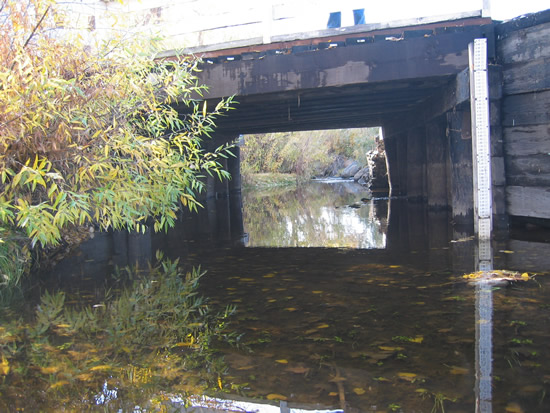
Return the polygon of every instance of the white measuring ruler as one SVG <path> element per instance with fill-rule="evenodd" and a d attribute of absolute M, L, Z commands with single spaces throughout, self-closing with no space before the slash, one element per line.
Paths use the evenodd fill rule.
<path fill-rule="evenodd" d="M 487 52 L 487 39 L 476 39 L 469 46 L 470 76 L 470 90 L 472 125 L 473 173 L 474 199 L 474 227 L 479 239 L 490 239 L 492 230 L 492 201 L 490 137 L 489 98 Z"/>

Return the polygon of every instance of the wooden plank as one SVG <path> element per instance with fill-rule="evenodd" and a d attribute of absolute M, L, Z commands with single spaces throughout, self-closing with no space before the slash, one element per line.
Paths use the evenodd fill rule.
<path fill-rule="evenodd" d="M 550 57 L 530 61 L 506 66 L 503 71 L 503 91 L 505 95 L 509 95 L 530 92 L 543 91 L 541 90 L 550 89 Z"/>
<path fill-rule="evenodd" d="M 511 156 L 544 155 L 550 154 L 550 125 L 546 124 L 541 124 L 541 125 L 514 127 L 508 127 L 503 129 L 504 142 L 506 155 Z M 550 156 L 547 161 L 550 162 Z"/>
<path fill-rule="evenodd" d="M 432 16 L 424 18 L 354 26 L 343 29 L 327 29 L 272 36 L 271 43 L 291 43 L 298 42 L 299 44 L 330 40 L 337 41 L 352 37 L 358 37 L 389 34 L 394 32 L 398 28 L 403 31 L 410 30 L 424 30 L 448 27 L 459 27 L 466 30 L 474 26 L 488 26 L 492 24 L 492 19 L 478 17 L 481 14 L 477 11 L 452 16 Z M 243 39 L 242 43 L 236 46 L 231 43 L 224 43 L 190 47 L 177 51 L 173 50 L 164 52 L 165 58 L 177 54 L 203 54 L 208 57 L 215 56 L 218 51 L 230 49 L 237 47 L 243 49 L 232 51 L 232 53 L 239 53 L 257 49 L 258 46 L 262 46 L 262 42 L 255 39 Z"/>
<path fill-rule="evenodd" d="M 534 217 L 539 218 L 550 219 L 550 188 L 541 188 L 517 186 L 507 186 L 506 191 L 507 197 L 508 213 L 515 216 Z"/>
<path fill-rule="evenodd" d="M 517 126 L 550 124 L 550 90 L 546 90 L 538 93 L 532 93 L 508 96 L 503 99 L 502 106 L 502 126 Z"/>
<path fill-rule="evenodd" d="M 525 186 L 542 187 L 546 187 L 550 188 L 550 156 L 547 154 L 538 154 L 540 155 L 518 156 L 507 156 L 506 161 L 507 181 L 509 185 Z M 550 209 L 550 205 L 548 205 L 548 209 Z"/>
<path fill-rule="evenodd" d="M 507 37 L 501 38 L 497 45 L 497 53 L 499 57 L 504 65 L 538 60 L 550 57 L 550 23 L 545 23 L 510 33 Z"/>

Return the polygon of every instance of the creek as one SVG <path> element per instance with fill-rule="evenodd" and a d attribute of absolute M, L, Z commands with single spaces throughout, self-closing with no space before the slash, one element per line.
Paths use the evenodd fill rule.
<path fill-rule="evenodd" d="M 222 310 L 229 304 L 237 306 L 227 326 L 238 339 L 236 346 L 217 341 L 216 348 L 227 366 L 208 393 L 209 399 L 195 398 L 195 406 L 266 412 L 505 412 L 550 412 L 550 272 L 550 246 L 547 233 L 529 234 L 522 230 L 492 243 L 492 266 L 529 275 L 525 280 L 500 284 L 475 284 L 462 277 L 478 269 L 478 245 L 468 232 L 454 229 L 445 212 L 433 213 L 403 199 L 367 198 L 362 188 L 352 182 L 313 182 L 297 189 L 287 188 L 243 193 L 243 237 L 221 241 L 209 231 L 188 231 L 185 222 L 204 222 L 197 216 L 188 217 L 182 226 L 166 234 L 127 235 L 99 234 L 58 265 L 49 281 L 66 289 L 68 295 L 93 295 L 98 283 L 113 267 L 139 258 L 146 261 L 159 248 L 187 268 L 200 265 L 206 273 L 201 280 L 200 291 L 212 308 Z M 108 404 L 109 397 L 124 398 L 124 389 L 104 389 L 99 404 Z M 178 387 L 162 389 L 177 404 Z"/>

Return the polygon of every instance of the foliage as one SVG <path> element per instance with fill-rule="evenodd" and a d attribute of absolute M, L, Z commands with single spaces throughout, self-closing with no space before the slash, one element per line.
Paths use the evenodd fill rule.
<path fill-rule="evenodd" d="M 128 269 L 118 273 L 115 285 L 102 302 L 80 308 L 68 306 L 64 292 L 47 292 L 42 295 L 34 318 L 26 323 L 14 317 L 3 319 L 0 329 L 0 401 L 0 409 L 9 406 L 51 408 L 59 403 L 79 411 L 85 406 L 77 404 L 100 397 L 106 405 L 110 389 L 117 388 L 120 392 L 117 399 L 108 402 L 115 409 L 125 403 L 152 403 L 153 398 L 167 388 L 178 388 L 183 394 L 216 386 L 224 367 L 212 348 L 212 341 L 216 338 L 231 342 L 237 338 L 225 332 L 227 320 L 235 309 L 230 307 L 214 315 L 196 291 L 202 274 L 198 268 L 184 275 L 178 267 L 178 262 L 164 260 L 142 276 Z M 17 400 L 25 393 L 28 400 Z"/>
<path fill-rule="evenodd" d="M 230 99 L 222 101 L 211 111 L 199 100 L 206 88 L 199 84 L 196 75 L 198 61 L 183 56 L 173 60 L 154 59 L 162 45 L 161 39 L 117 38 L 106 41 L 94 49 L 82 47 L 78 38 L 69 40 L 67 33 L 60 34 L 56 26 L 62 18 L 53 0 L 30 0 L 24 3 L 14 0 L 1 0 L 0 5 L 3 21 L 0 27 L 0 178 L 0 225 L 5 228 L 21 228 L 34 244 L 55 244 L 60 240 L 63 228 L 70 224 L 94 224 L 104 229 L 111 228 L 143 231 L 150 221 L 156 231 L 173 225 L 177 210 L 182 206 L 195 210 L 199 205 L 196 196 L 205 186 L 200 179 L 204 172 L 228 179 L 218 159 L 226 156 L 227 146 L 207 153 L 203 148 L 203 139 L 213 131 L 215 118 L 230 108 Z M 188 114 L 179 116 L 176 105 Z"/>
<path fill-rule="evenodd" d="M 375 136 L 378 132 L 378 128 L 369 128 L 365 129 L 351 129 L 264 134 L 258 135 L 246 135 L 241 149 L 242 161 L 241 170 L 245 181 L 254 173 L 293 173 L 298 175 L 302 180 L 326 174 L 338 160 L 352 159 L 364 164 L 366 163 L 366 153 L 375 147 Z"/>

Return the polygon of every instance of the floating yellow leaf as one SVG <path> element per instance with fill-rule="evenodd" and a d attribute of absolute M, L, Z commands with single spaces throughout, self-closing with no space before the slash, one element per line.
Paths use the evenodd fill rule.
<path fill-rule="evenodd" d="M 287 400 L 287 397 L 283 395 L 279 394 L 271 393 L 273 394 L 269 394 L 265 397 L 269 400 Z"/>
<path fill-rule="evenodd" d="M 340 394 L 336 392 L 329 392 L 329 393 L 328 395 L 332 397 L 337 396 Z"/>
<path fill-rule="evenodd" d="M 353 392 L 358 395 L 362 395 L 366 393 L 366 390 L 362 388 L 355 388 L 354 387 Z"/>
<path fill-rule="evenodd" d="M 415 392 L 419 393 L 424 394 L 428 393 L 428 390 L 423 388 L 418 388 L 420 389 L 416 389 Z"/>
<path fill-rule="evenodd" d="M 463 367 L 451 366 L 450 374 L 457 375 L 463 375 L 468 374 L 469 370 Z"/>
<path fill-rule="evenodd" d="M 56 366 L 50 366 L 48 367 L 41 367 L 40 369 L 43 374 L 52 374 L 57 373 L 60 369 L 60 367 Z"/>
<path fill-rule="evenodd" d="M 263 278 L 271 278 L 275 277 L 275 274 L 274 273 L 270 273 L 265 275 L 264 274 Z"/>
<path fill-rule="evenodd" d="M 69 382 L 65 380 L 61 380 L 61 381 L 56 382 L 51 385 L 50 388 L 50 389 L 54 389 L 69 384 Z"/>
<path fill-rule="evenodd" d="M 506 254 L 513 254 L 514 252 L 515 251 L 507 250 L 500 250 L 498 251 Z"/>
<path fill-rule="evenodd" d="M 413 373 L 403 372 L 399 372 L 398 375 L 399 378 L 406 381 L 412 382 L 416 380 L 417 376 L 417 374 Z"/>
<path fill-rule="evenodd" d="M 297 309 L 293 307 L 289 307 L 284 309 L 286 311 L 293 312 L 297 310 Z"/>
<path fill-rule="evenodd" d="M 424 339 L 424 337 L 422 336 L 416 336 L 415 338 L 411 339 L 410 338 L 410 342 L 418 343 L 422 343 Z"/>
<path fill-rule="evenodd" d="M 7 359 L 2 354 L 2 361 L 0 364 L 0 374 L 5 376 L 9 373 L 10 369 L 9 363 Z"/>
<path fill-rule="evenodd" d="M 278 301 L 275 299 L 269 299 L 268 302 L 271 303 Z"/>
<path fill-rule="evenodd" d="M 252 278 L 240 278 L 240 281 L 247 282 L 253 282 L 256 281 Z"/>
<path fill-rule="evenodd" d="M 315 290 L 311 292 L 314 294 L 321 294 L 324 292 L 320 290 Z"/>
<path fill-rule="evenodd" d="M 239 370 L 250 370 L 256 367 L 255 365 L 249 365 L 245 366 L 242 366 L 236 369 Z"/>
<path fill-rule="evenodd" d="M 274 361 L 278 362 L 276 363 L 284 364 L 288 364 L 288 360 L 284 359 L 279 359 Z"/>
<path fill-rule="evenodd" d="M 317 326 L 317 329 L 324 329 L 329 327 L 329 325 L 325 323 L 323 324 L 321 324 Z"/>
<path fill-rule="evenodd" d="M 311 369 L 306 367 L 300 366 L 297 366 L 293 367 L 289 367 L 284 370 L 297 374 L 305 374 L 309 372 L 310 370 Z"/>
<path fill-rule="evenodd" d="M 390 352 L 401 351 L 405 349 L 402 347 L 397 347 L 383 346 L 379 346 L 378 348 L 383 351 L 392 351 Z"/>
<path fill-rule="evenodd" d="M 76 378 L 81 381 L 90 381 L 95 377 L 91 374 L 87 373 L 84 373 L 77 375 Z"/>
<path fill-rule="evenodd" d="M 109 365 L 98 365 L 93 367 L 89 370 L 93 371 L 97 371 L 110 370 L 112 367 Z"/>

